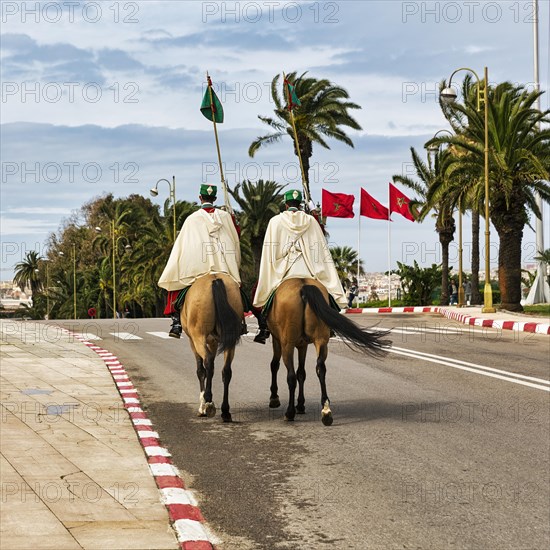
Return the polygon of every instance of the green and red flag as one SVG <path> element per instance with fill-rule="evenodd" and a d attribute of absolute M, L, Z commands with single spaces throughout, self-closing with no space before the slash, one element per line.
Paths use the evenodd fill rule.
<path fill-rule="evenodd" d="M 385 207 L 362 188 L 361 187 L 361 192 L 360 215 L 370 218 L 375 219 L 390 220 L 389 210 Z"/>
<path fill-rule="evenodd" d="M 216 94 L 212 87 L 212 82 L 209 76 L 207 78 L 208 85 L 204 95 L 200 109 L 203 115 L 209 120 L 218 123 L 223 123 L 224 115 L 222 104 Z"/>
<path fill-rule="evenodd" d="M 354 217 L 353 206 L 355 196 L 341 193 L 332 193 L 322 188 L 322 215 L 325 217 L 352 218 Z"/>
<path fill-rule="evenodd" d="M 285 78 L 284 81 L 284 85 L 285 91 L 284 89 L 285 96 L 287 99 L 288 110 L 292 111 L 294 107 L 302 105 L 297 95 L 295 90 L 295 86 L 293 85 Z"/>
<path fill-rule="evenodd" d="M 389 185 L 390 207 L 389 206 L 390 214 L 395 211 L 407 219 L 414 222 L 415 218 L 409 207 L 410 199 L 400 191 L 391 183 Z"/>

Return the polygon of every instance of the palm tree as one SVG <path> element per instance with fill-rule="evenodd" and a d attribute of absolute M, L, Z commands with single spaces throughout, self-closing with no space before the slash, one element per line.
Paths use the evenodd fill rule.
<path fill-rule="evenodd" d="M 546 266 L 550 265 L 550 249 L 546 249 L 538 254 L 538 255 L 534 257 L 534 259 L 545 264 L 546 264 Z M 547 281 L 550 286 L 550 273 L 547 277 Z"/>
<path fill-rule="evenodd" d="M 490 218 L 499 236 L 499 283 L 503 308 L 513 311 L 521 311 L 521 247 L 524 225 L 528 223 L 530 210 L 539 218 L 541 214 L 535 200 L 536 190 L 544 201 L 550 202 L 550 185 L 548 181 L 550 169 L 550 110 L 540 111 L 533 106 L 542 92 L 535 91 L 529 92 L 523 86 L 505 82 L 495 87 L 489 87 L 489 184 Z M 469 193 L 473 196 L 484 197 L 484 123 L 483 112 L 478 112 L 473 99 L 474 89 L 470 79 L 466 78 L 463 85 L 465 103 L 442 104 L 442 108 L 456 135 L 452 137 L 441 137 L 439 141 L 450 143 L 464 152 L 453 159 L 448 168 L 447 179 L 452 179 L 452 175 L 462 174 Z M 447 192 L 444 184 L 433 197 L 442 196 Z"/>
<path fill-rule="evenodd" d="M 228 189 L 242 211 L 239 216 L 243 237 L 249 240 L 253 259 L 254 272 L 256 277 L 258 276 L 264 238 L 267 226 L 272 217 L 280 213 L 284 195 L 280 192 L 286 187 L 273 181 L 260 180 L 254 184 L 248 180 L 244 180 L 241 184 L 237 184 L 234 189 Z"/>
<path fill-rule="evenodd" d="M 436 220 L 435 227 L 438 234 L 442 253 L 442 271 L 440 304 L 446 306 L 449 302 L 449 245 L 453 241 L 455 229 L 455 222 L 452 214 L 455 205 L 452 200 L 453 196 L 450 192 L 445 198 L 434 201 L 429 199 L 430 190 L 444 178 L 444 170 L 453 152 L 447 149 L 436 153 L 433 166 L 429 160 L 427 165 L 420 157 L 415 149 L 411 146 L 411 155 L 418 179 L 417 181 L 407 176 L 394 175 L 393 180 L 414 190 L 423 200 L 411 201 L 411 207 L 421 207 L 416 220 L 423 221 L 431 210 L 435 210 L 435 215 Z"/>
<path fill-rule="evenodd" d="M 349 246 L 336 246 L 329 249 L 339 277 L 342 283 L 346 288 L 350 286 L 353 278 L 357 278 L 358 252 Z M 363 263 L 359 258 L 359 274 L 364 274 Z"/>
<path fill-rule="evenodd" d="M 132 293 L 125 297 L 135 301 L 143 311 L 149 311 L 159 316 L 163 310 L 164 291 L 158 287 L 157 283 L 168 260 L 173 246 L 173 228 L 169 200 L 164 203 L 164 216 L 153 216 L 142 228 L 139 238 L 132 246 L 132 254 L 127 258 L 131 261 L 128 271 L 128 279 Z M 181 227 L 189 215 L 196 211 L 198 207 L 196 203 L 192 203 L 185 201 L 176 201 L 176 212 L 177 226 Z"/>
<path fill-rule="evenodd" d="M 354 147 L 353 142 L 341 127 L 347 127 L 357 130 L 361 130 L 359 123 L 347 112 L 352 109 L 361 109 L 359 105 L 348 101 L 349 95 L 346 90 L 333 84 L 329 80 L 307 77 L 305 72 L 298 77 L 294 72 L 287 75 L 287 80 L 293 84 L 301 105 L 293 109 L 300 152 L 305 174 L 307 190 L 309 195 L 309 161 L 313 152 L 313 142 L 327 149 L 331 149 L 324 138 L 331 138 L 344 143 L 350 147 Z M 294 134 L 290 119 L 290 113 L 286 106 L 286 98 L 282 97 L 278 91 L 279 74 L 272 79 L 271 93 L 275 107 L 275 118 L 258 115 L 260 120 L 271 128 L 273 132 L 257 138 L 250 146 L 248 151 L 251 158 L 263 146 L 280 141 L 284 136 L 289 135 L 294 143 Z M 294 152 L 298 156 L 295 145 Z"/>
<path fill-rule="evenodd" d="M 24 291 L 25 287 L 30 287 L 31 293 L 36 296 L 40 292 L 43 287 L 39 272 L 40 263 L 43 258 L 35 251 L 29 251 L 26 255 L 24 260 L 15 265 L 15 271 L 14 282 Z"/>

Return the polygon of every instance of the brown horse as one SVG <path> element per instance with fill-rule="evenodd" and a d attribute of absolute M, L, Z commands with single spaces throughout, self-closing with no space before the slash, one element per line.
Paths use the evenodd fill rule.
<path fill-rule="evenodd" d="M 277 377 L 281 356 L 287 369 L 287 380 L 289 388 L 289 403 L 285 415 L 285 420 L 293 421 L 296 413 L 305 414 L 304 382 L 306 378 L 305 363 L 308 344 L 313 343 L 317 351 L 316 371 L 321 387 L 322 423 L 327 426 L 332 425 L 333 419 L 325 383 L 326 367 L 325 363 L 328 353 L 328 345 L 331 329 L 354 349 L 376 356 L 384 355 L 391 342 L 383 339 L 389 332 L 365 330 L 329 306 L 329 297 L 326 288 L 316 280 L 307 278 L 293 278 L 285 281 L 277 288 L 267 320 L 273 339 L 273 358 L 271 362 L 272 383 L 269 407 L 274 408 L 280 406 L 277 382 Z M 296 372 L 294 366 L 294 351 L 296 347 L 298 351 L 298 368 Z M 295 393 L 297 382 L 299 387 L 297 405 L 295 408 Z"/>
<path fill-rule="evenodd" d="M 243 315 L 243 306 L 239 287 L 236 282 L 226 274 L 206 274 L 196 280 L 187 293 L 181 313 L 181 320 L 183 329 L 187 335 L 197 363 L 197 374 L 200 384 L 200 393 L 199 416 L 213 417 L 216 412 L 212 397 L 212 382 L 215 356 L 224 351 L 224 364 L 222 372 L 224 391 L 221 416 L 224 422 L 231 422 L 231 418 L 228 394 L 232 374 L 231 367 L 236 345 L 240 340 Z"/>

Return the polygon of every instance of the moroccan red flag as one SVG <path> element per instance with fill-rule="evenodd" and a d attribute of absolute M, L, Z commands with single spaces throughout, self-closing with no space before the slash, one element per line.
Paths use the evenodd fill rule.
<path fill-rule="evenodd" d="M 388 209 L 381 204 L 362 188 L 361 189 L 361 194 L 360 215 L 370 218 L 376 219 L 389 220 L 389 213 Z"/>
<path fill-rule="evenodd" d="M 410 199 L 400 191 L 391 183 L 389 184 L 390 206 L 390 212 L 396 212 L 400 214 L 407 219 L 414 222 L 415 219 L 409 208 Z"/>
<path fill-rule="evenodd" d="M 322 215 L 326 217 L 353 218 L 354 216 L 353 207 L 355 196 L 341 193 L 332 193 L 323 189 L 322 192 Z"/>

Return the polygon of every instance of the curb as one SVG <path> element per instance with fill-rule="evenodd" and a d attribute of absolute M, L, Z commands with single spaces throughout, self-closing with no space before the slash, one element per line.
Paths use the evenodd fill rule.
<path fill-rule="evenodd" d="M 98 355 L 105 363 L 111 374 L 128 413 L 137 436 L 145 453 L 151 474 L 154 478 L 160 493 L 161 501 L 166 507 L 181 550 L 214 550 L 214 544 L 220 541 L 209 531 L 192 491 L 185 488 L 185 484 L 177 468 L 172 462 L 170 452 L 160 444 L 158 433 L 153 429 L 152 422 L 142 408 L 137 391 L 123 366 L 115 355 L 74 332 L 61 328 L 62 332 L 77 339 Z"/>
<path fill-rule="evenodd" d="M 499 329 L 550 335 L 550 324 L 546 323 L 542 323 L 494 319 L 475 317 L 452 310 L 437 306 L 429 307 L 415 307 L 410 306 L 406 307 L 363 308 L 353 308 L 344 310 L 346 314 L 380 314 L 403 313 L 437 313 L 446 317 L 468 325 L 478 326 Z"/>

